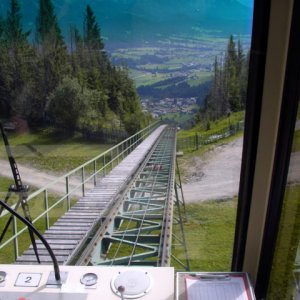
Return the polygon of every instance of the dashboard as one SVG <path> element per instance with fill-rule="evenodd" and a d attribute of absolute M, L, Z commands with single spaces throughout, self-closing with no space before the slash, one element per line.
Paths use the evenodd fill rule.
<path fill-rule="evenodd" d="M 110 300 L 124 299 L 163 300 L 170 300 L 174 299 L 174 268 L 168 267 L 127 267 L 117 266 L 113 267 L 99 266 L 60 266 L 61 283 L 56 281 L 52 265 L 0 265 L 0 300 L 97 300 L 101 299 Z"/>

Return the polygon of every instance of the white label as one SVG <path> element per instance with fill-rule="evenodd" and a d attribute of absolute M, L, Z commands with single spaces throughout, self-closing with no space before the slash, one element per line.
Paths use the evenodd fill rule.
<path fill-rule="evenodd" d="M 39 283 L 41 279 L 42 275 L 41 273 L 19 273 L 18 277 L 15 283 L 15 286 L 18 287 L 38 287 Z"/>

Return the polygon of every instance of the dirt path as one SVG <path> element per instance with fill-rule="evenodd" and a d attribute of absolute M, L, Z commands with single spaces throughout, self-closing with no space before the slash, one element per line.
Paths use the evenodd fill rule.
<path fill-rule="evenodd" d="M 195 202 L 214 199 L 228 198 L 232 197 L 238 193 L 242 148 L 243 138 L 239 138 L 228 144 L 219 146 L 218 146 L 203 160 L 199 157 L 194 158 L 188 169 L 187 183 L 183 184 L 183 190 L 186 203 L 187 202 Z"/>
<path fill-rule="evenodd" d="M 39 170 L 22 165 L 18 164 L 18 169 L 20 173 L 22 180 L 23 184 L 28 184 L 29 186 L 33 186 L 37 188 L 42 188 L 58 179 L 58 175 L 53 174 L 40 171 Z M 12 172 L 8 161 L 4 160 L 0 160 L 0 175 L 5 177 L 12 178 Z M 49 188 L 50 191 L 55 192 L 61 194 L 65 193 L 66 189 L 66 185 L 64 180 L 60 180 L 62 181 L 57 181 L 54 185 Z M 80 184 L 79 179 L 73 177 L 70 181 L 70 187 L 71 189 Z M 81 196 L 80 190 L 78 193 L 74 193 L 74 195 Z M 0 192 L 6 194 L 6 190 Z"/>
<path fill-rule="evenodd" d="M 187 183 L 183 184 L 183 190 L 186 203 L 217 199 L 222 199 L 231 198 L 238 194 L 242 149 L 242 138 L 238 138 L 232 142 L 225 145 L 218 146 L 203 160 L 199 157 L 193 159 L 189 166 L 187 178 Z M 300 152 L 296 152 L 291 155 L 290 168 L 287 182 L 291 184 L 300 182 Z M 297 126 L 299 126 L 299 122 L 297 122 Z"/>

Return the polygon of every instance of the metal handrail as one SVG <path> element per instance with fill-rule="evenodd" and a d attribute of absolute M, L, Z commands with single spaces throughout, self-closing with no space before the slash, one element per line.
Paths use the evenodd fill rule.
<path fill-rule="evenodd" d="M 68 208 L 70 208 L 70 199 L 77 191 L 81 189 L 81 196 L 84 196 L 85 192 L 86 184 L 92 180 L 95 187 L 96 183 L 96 175 L 101 174 L 104 178 L 107 170 L 110 171 L 148 136 L 157 128 L 160 122 L 155 122 L 128 138 L 114 146 L 90 160 L 62 176 L 53 181 L 44 187 L 37 190 L 29 195 L 27 201 L 31 201 L 36 198 L 42 196 L 44 200 L 44 204 L 45 210 L 32 221 L 33 224 L 44 217 L 46 224 L 45 228 L 49 230 L 49 212 L 65 200 L 67 201 Z M 14 216 L 13 225 L 13 235 L 0 245 L 0 250 L 13 241 L 14 241 L 14 248 L 15 260 L 19 255 L 19 247 L 18 238 L 22 233 L 26 231 L 27 227 L 24 227 L 18 230 L 15 217 Z M 64 181 L 66 187 L 65 192 L 54 204 L 49 207 L 49 190 L 55 185 Z M 75 184 L 71 184 L 69 178 L 80 171 L 81 173 L 81 180 Z M 92 166 L 93 170 L 92 174 L 86 177 L 85 172 L 86 168 Z M 5 210 L 0 217 L 0 222 L 3 217 L 9 213 Z M 99 167 L 97 169 L 97 162 L 101 160 Z M 15 204 L 10 207 L 15 210 Z"/>

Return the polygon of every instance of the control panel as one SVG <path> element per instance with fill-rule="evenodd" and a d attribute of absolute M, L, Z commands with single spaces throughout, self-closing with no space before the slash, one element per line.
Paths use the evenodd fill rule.
<path fill-rule="evenodd" d="M 154 300 L 174 300 L 174 269 L 169 267 L 126 267 L 118 266 L 114 267 L 98 266 L 60 266 L 60 281 L 58 281 L 52 265 L 0 265 L 0 300 L 97 300 L 101 299 L 106 300 L 129 299 Z"/>

